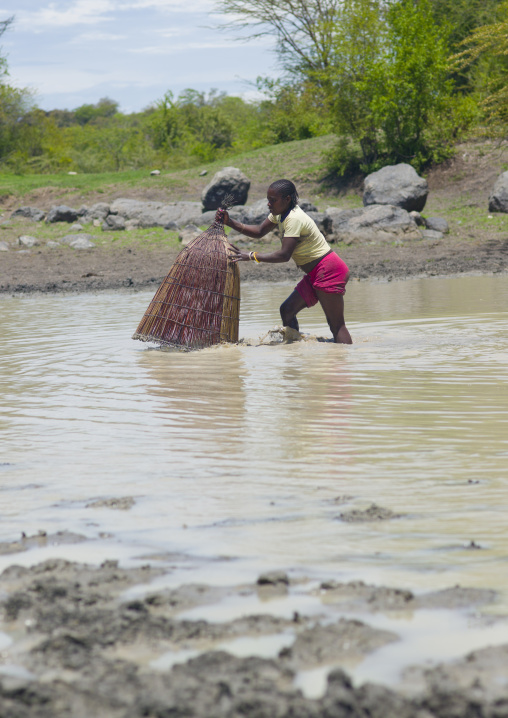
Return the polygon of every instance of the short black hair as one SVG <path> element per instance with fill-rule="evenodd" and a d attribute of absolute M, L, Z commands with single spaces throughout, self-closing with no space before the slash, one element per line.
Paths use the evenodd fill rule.
<path fill-rule="evenodd" d="M 278 194 L 283 197 L 289 196 L 291 200 L 291 204 L 290 209 L 293 209 L 298 203 L 299 196 L 294 183 L 289 180 L 285 179 L 281 179 L 272 183 L 269 188 L 274 191 Z"/>

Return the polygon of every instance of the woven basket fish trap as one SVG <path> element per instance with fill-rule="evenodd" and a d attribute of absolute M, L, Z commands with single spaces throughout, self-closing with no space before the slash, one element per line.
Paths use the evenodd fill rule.
<path fill-rule="evenodd" d="M 216 221 L 204 232 L 192 241 L 179 253 L 173 266 L 155 294 L 132 339 L 155 342 L 161 345 L 189 349 L 198 349 L 221 343 L 238 341 L 240 301 L 240 278 L 238 265 L 230 261 L 228 254 L 228 243 L 223 224 Z"/>

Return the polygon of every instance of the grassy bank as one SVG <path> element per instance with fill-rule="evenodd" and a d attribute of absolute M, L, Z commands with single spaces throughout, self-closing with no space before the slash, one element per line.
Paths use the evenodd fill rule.
<path fill-rule="evenodd" d="M 150 191 L 155 189 L 170 191 L 175 199 L 184 199 L 190 194 L 197 200 L 196 193 L 208 182 L 214 173 L 226 166 L 234 166 L 240 168 L 251 180 L 254 185 L 270 183 L 274 177 L 285 176 L 294 178 L 307 184 L 318 185 L 326 173 L 326 157 L 335 142 L 333 135 L 311 139 L 280 144 L 236 155 L 229 158 L 187 169 L 163 173 L 156 177 L 150 176 L 150 170 L 142 170 L 74 175 L 66 174 L 21 175 L 0 173 L 0 201 L 6 202 L 8 198 L 15 197 L 20 199 L 42 189 L 61 190 L 63 194 L 79 194 L 84 196 L 96 194 L 109 194 L 124 190 Z M 199 173 L 207 170 L 207 176 L 201 177 Z"/>

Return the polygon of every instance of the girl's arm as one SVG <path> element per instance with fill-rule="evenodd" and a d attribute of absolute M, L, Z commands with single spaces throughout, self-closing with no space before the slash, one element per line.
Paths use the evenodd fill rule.
<path fill-rule="evenodd" d="M 267 218 L 259 225 L 246 225 L 231 218 L 226 210 L 218 209 L 216 215 L 216 219 L 223 222 L 227 226 L 244 235 L 254 239 L 259 239 L 263 237 L 275 227 L 276 225 Z"/>
<path fill-rule="evenodd" d="M 289 237 L 284 237 L 282 240 L 281 248 L 271 253 L 262 254 L 255 251 L 256 258 L 258 262 L 273 263 L 283 263 L 289 261 L 296 247 L 299 238 Z M 237 246 L 231 244 L 231 252 L 230 257 L 233 262 L 246 261 L 250 260 L 253 253 L 241 251 Z"/>

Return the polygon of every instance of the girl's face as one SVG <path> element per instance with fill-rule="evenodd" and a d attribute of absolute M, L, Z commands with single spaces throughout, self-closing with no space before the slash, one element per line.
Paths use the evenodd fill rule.
<path fill-rule="evenodd" d="M 268 207 L 270 211 L 273 215 L 280 215 L 287 211 L 291 204 L 291 200 L 290 196 L 284 197 L 269 188 L 267 194 Z"/>

